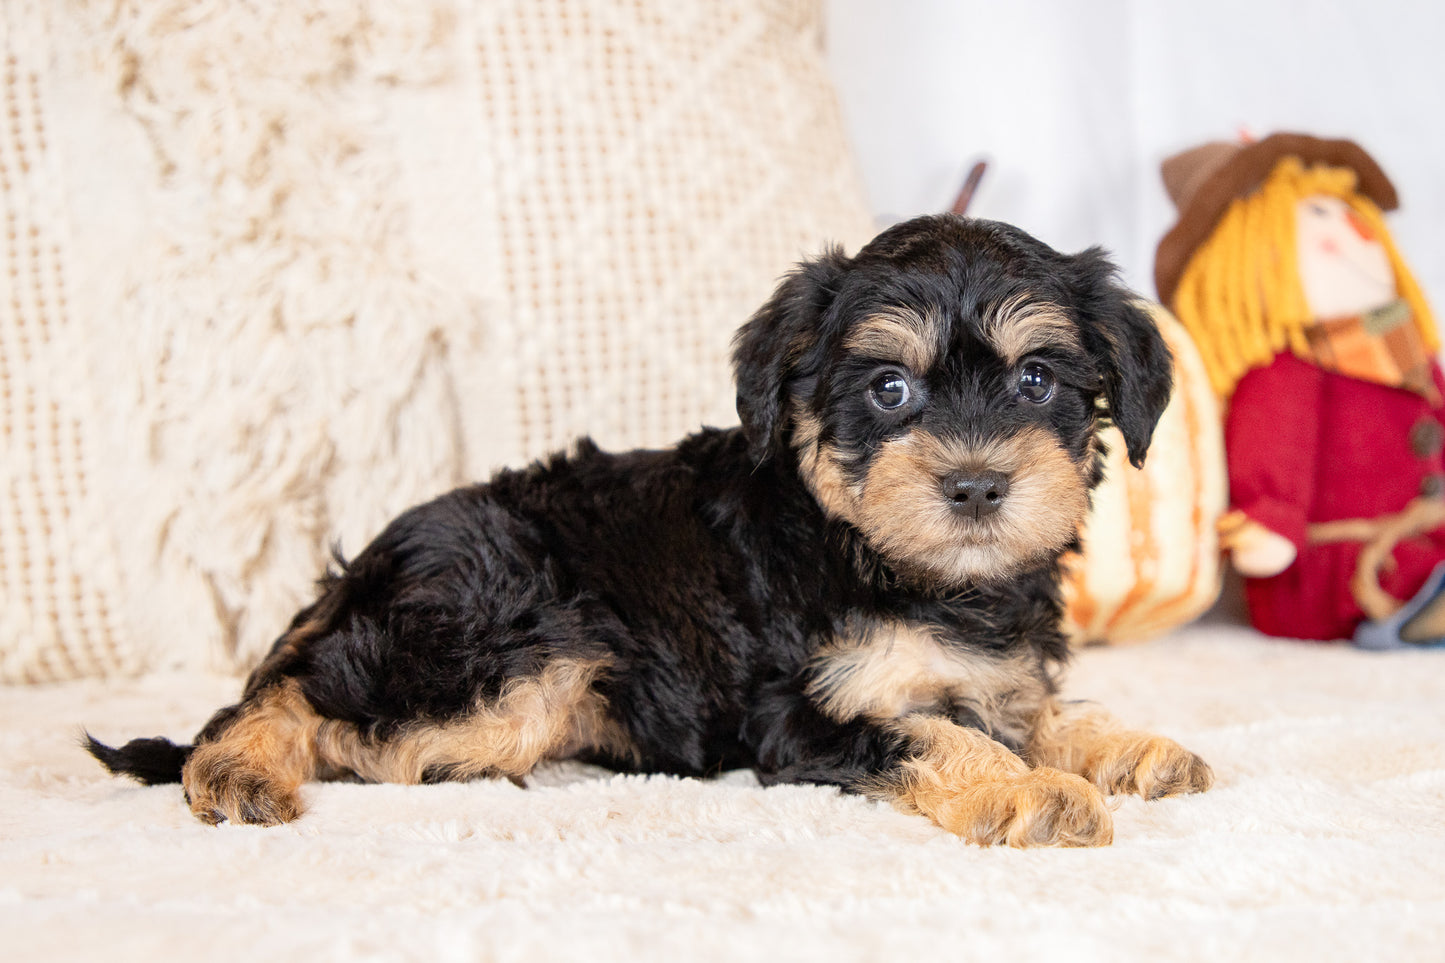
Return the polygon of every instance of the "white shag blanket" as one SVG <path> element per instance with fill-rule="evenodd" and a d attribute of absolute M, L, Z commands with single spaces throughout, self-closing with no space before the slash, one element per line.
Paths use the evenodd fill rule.
<path fill-rule="evenodd" d="M 287 960 L 884 960 L 888 959 L 1425 960 L 1445 959 L 1445 651 L 1366 654 L 1341 647 L 1266 640 L 1245 629 L 1215 623 L 1136 648 L 1085 650 L 1070 673 L 1067 695 L 1098 698 L 1127 720 L 1177 738 L 1212 762 L 1218 782 L 1207 794 L 1148 803 L 1129 797 L 1116 805 L 1116 843 L 1106 849 L 1017 851 L 971 847 L 916 817 L 820 787 L 761 788 L 744 772 L 709 781 L 617 776 L 572 765 L 540 771 L 524 790 L 502 780 L 420 787 L 326 784 L 305 789 L 309 813 L 286 828 L 208 827 L 191 818 L 176 786 L 147 788 L 105 775 L 76 745 L 82 723 L 106 740 L 161 733 L 184 739 L 239 688 L 233 678 L 191 674 L 0 689 L 0 956 L 12 961 L 202 959 Z"/>

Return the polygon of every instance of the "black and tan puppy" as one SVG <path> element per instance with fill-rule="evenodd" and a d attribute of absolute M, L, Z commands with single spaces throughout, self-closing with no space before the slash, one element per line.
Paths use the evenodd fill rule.
<path fill-rule="evenodd" d="M 1113 838 L 1104 793 L 1135 792 L 1152 797 L 1207 788 L 1210 768 L 1171 740 L 1120 728 L 1098 709 L 1056 701 L 1056 674 L 1068 655 L 1060 627 L 1059 556 L 1073 547 L 1101 468 L 1097 429 L 1110 418 L 1139 464 L 1170 391 L 1170 359 L 1159 335 L 1096 249 L 1066 257 L 1008 225 L 945 216 L 919 219 L 889 229 L 851 258 L 835 251 L 800 266 L 735 337 L 740 428 L 702 431 L 669 450 L 606 454 L 584 440 L 573 453 L 454 492 L 404 514 L 322 586 L 249 679 L 240 703 L 218 711 L 189 747 L 157 739 L 88 747 L 109 769 L 151 782 L 180 780 L 199 818 L 274 825 L 298 817 L 306 780 L 343 777 L 406 783 L 526 774 L 543 759 L 580 758 L 627 771 L 704 775 L 749 766 L 766 782 L 813 782 L 889 800 L 977 843 L 1099 845 Z"/>

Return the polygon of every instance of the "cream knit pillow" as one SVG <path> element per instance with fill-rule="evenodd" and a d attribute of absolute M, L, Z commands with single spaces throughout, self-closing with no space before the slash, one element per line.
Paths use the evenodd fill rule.
<path fill-rule="evenodd" d="M 0 6 L 7 119 L 0 127 L 0 250 L 0 459 L 0 681 L 32 681 L 169 666 L 244 667 L 265 651 L 322 570 L 331 541 L 354 553 L 396 511 L 503 464 L 516 464 L 591 432 L 603 446 L 664 445 L 703 423 L 734 422 L 727 341 L 790 263 L 834 240 L 854 249 L 870 229 L 819 50 L 820 0 L 683 3 L 666 0 L 418 0 L 195 4 L 180 0 L 10 1 Z"/>

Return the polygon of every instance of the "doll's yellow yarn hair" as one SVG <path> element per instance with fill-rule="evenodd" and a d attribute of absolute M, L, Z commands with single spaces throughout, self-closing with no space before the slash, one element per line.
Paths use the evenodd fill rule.
<path fill-rule="evenodd" d="M 1179 282 L 1172 308 L 1199 348 L 1215 392 L 1226 398 L 1246 371 L 1266 365 L 1286 349 L 1308 357 L 1304 329 L 1311 319 L 1297 266 L 1296 205 L 1307 196 L 1333 195 L 1349 204 L 1382 242 L 1393 269 L 1398 292 L 1412 309 L 1413 319 L 1430 351 L 1438 351 L 1439 341 L 1432 315 L 1415 278 L 1401 258 L 1376 203 L 1355 191 L 1356 176 L 1350 169 L 1318 165 L 1307 168 L 1296 156 L 1280 160 L 1257 190 L 1232 201 L 1209 238 L 1194 251 Z"/>

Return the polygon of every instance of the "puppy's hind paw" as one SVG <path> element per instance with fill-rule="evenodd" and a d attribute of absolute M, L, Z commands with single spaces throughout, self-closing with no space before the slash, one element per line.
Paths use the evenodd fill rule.
<path fill-rule="evenodd" d="M 184 778 L 186 797 L 193 814 L 202 821 L 214 825 L 224 821 L 264 826 L 273 826 L 294 820 L 301 815 L 302 809 L 296 791 L 282 786 L 262 773 L 236 766 L 188 767 Z"/>

